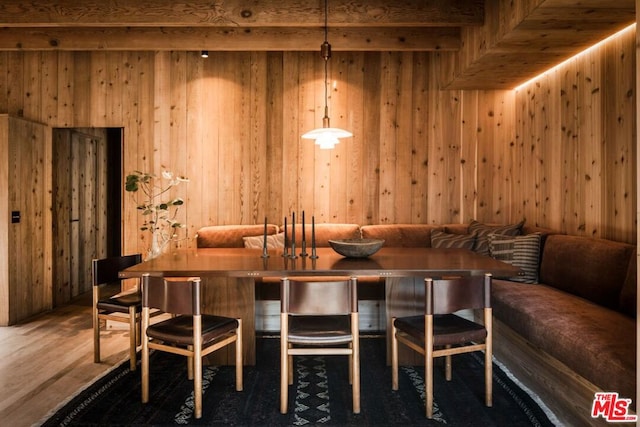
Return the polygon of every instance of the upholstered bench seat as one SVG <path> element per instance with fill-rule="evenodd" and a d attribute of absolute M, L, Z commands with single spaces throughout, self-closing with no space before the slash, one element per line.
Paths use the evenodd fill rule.
<path fill-rule="evenodd" d="M 617 391 L 623 396 L 635 396 L 635 341 L 629 340 L 634 336 L 635 326 L 635 319 L 613 310 L 598 305 L 587 300 L 545 285 L 537 284 L 522 284 L 498 280 L 493 281 L 492 302 L 496 316 L 513 330 L 525 337 L 529 343 L 559 360 L 583 377 L 607 391 Z"/>

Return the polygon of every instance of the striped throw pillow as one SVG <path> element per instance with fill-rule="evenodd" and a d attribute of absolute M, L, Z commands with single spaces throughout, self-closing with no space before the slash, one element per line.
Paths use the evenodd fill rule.
<path fill-rule="evenodd" d="M 516 224 L 498 225 L 485 224 L 472 219 L 469 225 L 469 233 L 475 234 L 477 237 L 476 244 L 474 251 L 484 255 L 490 256 L 489 241 L 488 236 L 491 234 L 497 234 L 511 236 L 522 235 L 522 228 L 524 224 L 524 220 Z"/>
<path fill-rule="evenodd" d="M 438 230 L 431 230 L 431 247 L 436 248 L 459 248 L 472 250 L 475 244 L 475 235 L 448 233 Z"/>
<path fill-rule="evenodd" d="M 541 238 L 541 233 L 532 233 L 527 235 L 517 236 L 509 236 L 497 234 L 490 234 L 488 237 L 489 241 L 490 255 L 494 258 L 521 268 L 525 274 L 508 280 L 525 283 L 538 283 L 538 271 L 540 254 Z"/>

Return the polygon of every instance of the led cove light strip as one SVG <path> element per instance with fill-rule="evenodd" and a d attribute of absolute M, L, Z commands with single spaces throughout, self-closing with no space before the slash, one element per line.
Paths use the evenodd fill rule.
<path fill-rule="evenodd" d="M 525 82 L 521 84 L 514 89 L 516 92 L 522 90 L 524 87 L 549 74 L 560 68 L 569 62 L 574 60 L 578 57 L 598 48 L 602 45 L 615 38 L 623 35 L 628 31 L 635 30 L 636 23 L 634 23 L 595 44 L 558 64 L 536 76 Z"/>

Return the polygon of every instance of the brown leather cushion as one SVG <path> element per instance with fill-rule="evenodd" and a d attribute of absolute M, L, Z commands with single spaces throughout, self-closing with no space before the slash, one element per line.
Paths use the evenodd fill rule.
<path fill-rule="evenodd" d="M 197 233 L 197 248 L 204 248 L 229 247 L 244 248 L 244 243 L 243 237 L 254 236 L 260 236 L 264 234 L 264 224 L 258 225 L 223 225 L 202 227 Z M 278 230 L 278 226 L 271 224 L 267 224 L 267 235 L 277 234 Z"/>
<path fill-rule="evenodd" d="M 492 301 L 494 317 L 521 335 L 535 347 L 539 348 L 554 357 L 585 378 L 604 390 L 613 390 L 619 392 L 622 397 L 635 397 L 636 347 L 635 319 L 551 287 L 539 284 L 530 285 L 495 279 L 492 284 Z"/>
<path fill-rule="evenodd" d="M 385 240 L 384 247 L 431 247 L 431 234 L 433 230 L 441 230 L 444 228 L 436 225 L 418 224 L 382 224 L 380 225 L 367 225 L 361 227 L 362 237 L 367 238 L 381 239 Z"/>
<path fill-rule="evenodd" d="M 444 231 L 448 233 L 463 234 L 471 234 L 469 230 L 469 224 L 455 224 L 451 223 L 453 224 L 447 224 L 443 225 L 443 227 Z"/>
<path fill-rule="evenodd" d="M 361 238 L 360 228 L 358 224 L 324 223 L 315 223 L 315 241 L 316 247 L 329 247 L 329 240 Z M 305 225 L 305 238 L 307 248 L 311 248 L 312 240 L 312 224 L 307 222 Z M 295 237 L 297 250 L 301 247 L 302 239 L 302 224 L 298 223 L 295 228 Z M 289 245 L 292 239 L 292 226 L 288 223 L 286 232 L 287 234 L 287 241 Z M 283 225 L 280 229 L 284 231 Z"/>
<path fill-rule="evenodd" d="M 484 326 L 452 314 L 446 315 L 438 315 L 434 316 L 434 346 L 456 345 L 460 345 L 472 342 L 481 342 L 486 338 L 487 332 Z M 417 316 L 402 317 L 396 319 L 394 325 L 400 330 L 406 333 L 416 340 L 424 345 L 425 326 L 425 318 L 422 314 Z"/>
<path fill-rule="evenodd" d="M 627 276 L 629 261 L 633 252 L 634 245 L 607 240 L 565 235 L 549 235 L 546 241 L 541 262 L 539 282 L 587 299 L 608 308 L 618 309 L 619 305 L 620 292 Z"/>
<path fill-rule="evenodd" d="M 150 325 L 147 329 L 147 336 L 169 343 L 175 343 L 181 345 L 193 345 L 193 320 L 192 316 L 179 316 L 157 323 Z M 203 346 L 213 341 L 222 335 L 232 332 L 238 325 L 237 319 L 218 316 L 206 315 L 201 315 L 202 325 Z"/>

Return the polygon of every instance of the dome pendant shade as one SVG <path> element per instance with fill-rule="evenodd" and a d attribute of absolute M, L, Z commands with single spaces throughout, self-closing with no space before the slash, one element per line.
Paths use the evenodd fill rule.
<path fill-rule="evenodd" d="M 335 145 L 339 143 L 339 138 L 344 138 L 351 137 L 352 133 L 342 129 L 338 128 L 333 128 L 330 127 L 326 128 L 320 128 L 314 129 L 302 135 L 302 138 L 307 139 L 314 139 L 316 144 L 322 149 L 331 149 L 335 147 Z"/>
<path fill-rule="evenodd" d="M 331 149 L 340 142 L 338 138 L 347 138 L 353 136 L 351 132 L 338 128 L 334 128 L 330 127 L 330 120 L 327 113 L 329 108 L 325 107 L 325 116 L 323 119 L 323 127 L 314 129 L 303 134 L 301 138 L 308 139 L 315 139 L 315 143 L 320 146 L 321 149 Z"/>
<path fill-rule="evenodd" d="M 314 129 L 302 135 L 302 138 L 309 139 L 316 139 L 325 137 L 344 138 L 351 137 L 353 136 L 351 132 L 338 128 L 320 128 Z"/>

